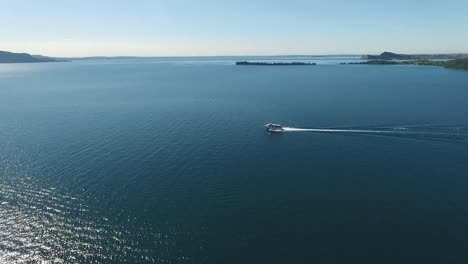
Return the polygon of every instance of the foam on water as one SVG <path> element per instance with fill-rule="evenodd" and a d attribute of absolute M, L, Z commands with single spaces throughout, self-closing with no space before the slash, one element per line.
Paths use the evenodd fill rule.
<path fill-rule="evenodd" d="M 297 128 L 289 127 L 285 127 L 282 129 L 286 132 L 330 132 L 349 133 L 402 133 L 400 132 L 394 131 L 390 131 L 370 130 L 366 130 L 346 129 L 315 129 Z"/>
<path fill-rule="evenodd" d="M 415 138 L 420 138 L 433 140 L 468 141 L 468 134 L 465 128 L 446 126 L 438 126 L 410 127 L 412 128 L 398 126 L 398 127 L 367 129 L 360 129 L 348 128 L 344 129 L 324 128 L 305 128 L 283 127 L 283 132 L 305 132 L 328 133 L 336 133 L 345 134 L 349 133 L 382 135 L 391 136 L 397 136 Z"/>

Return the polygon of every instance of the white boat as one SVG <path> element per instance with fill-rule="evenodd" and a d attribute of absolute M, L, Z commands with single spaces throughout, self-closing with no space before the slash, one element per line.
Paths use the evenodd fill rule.
<path fill-rule="evenodd" d="M 277 124 L 275 124 L 269 123 L 265 125 L 267 131 L 270 132 L 283 132 L 284 130 L 281 125 Z"/>

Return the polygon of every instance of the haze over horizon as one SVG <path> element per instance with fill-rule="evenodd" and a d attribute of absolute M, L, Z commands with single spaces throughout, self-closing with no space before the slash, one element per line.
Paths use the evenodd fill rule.
<path fill-rule="evenodd" d="M 292 55 L 363 54 L 375 54 L 387 51 L 402 53 L 468 53 L 467 18 L 468 2 L 459 0 L 443 1 L 425 0 L 424 4 L 400 0 L 379 2 L 368 0 L 350 1 L 336 0 L 326 1 L 320 0 L 308 1 L 292 0 L 286 5 L 280 1 L 244 0 L 228 3 L 219 3 L 215 1 L 156 1 L 144 0 L 131 2 L 125 1 L 62 1 L 54 0 L 45 2 L 33 1 L 0 1 L 3 11 L 0 20 L 0 50 L 60 57 L 107 56 L 183 56 Z"/>

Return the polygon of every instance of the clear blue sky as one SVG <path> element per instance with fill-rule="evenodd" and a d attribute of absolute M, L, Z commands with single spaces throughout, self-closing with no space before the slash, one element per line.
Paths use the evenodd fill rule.
<path fill-rule="evenodd" d="M 462 0 L 420 0 L 290 0 L 286 1 L 266 0 L 234 0 L 230 1 L 214 0 L 113 0 L 36 0 L 0 0 L 0 50 L 19 51 L 55 56 L 128 55 L 153 56 L 305 54 L 350 54 L 379 53 L 386 50 L 404 53 L 423 53 L 468 52 L 468 0 Z"/>

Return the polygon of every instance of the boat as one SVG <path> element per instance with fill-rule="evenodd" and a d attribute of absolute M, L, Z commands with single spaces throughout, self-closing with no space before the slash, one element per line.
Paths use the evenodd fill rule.
<path fill-rule="evenodd" d="M 277 124 L 269 123 L 265 125 L 267 131 L 270 132 L 283 132 L 284 130 L 281 125 Z"/>

